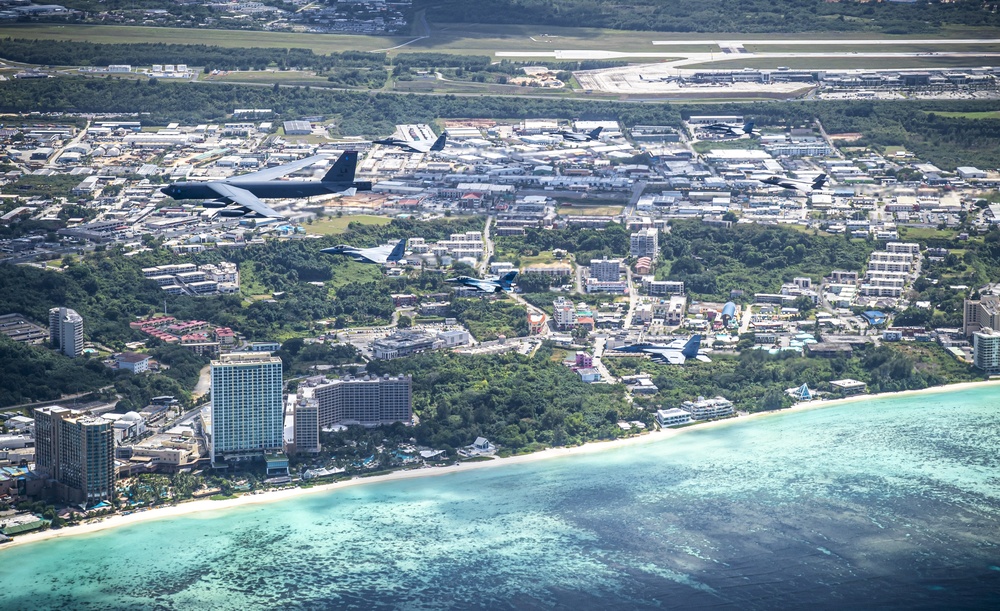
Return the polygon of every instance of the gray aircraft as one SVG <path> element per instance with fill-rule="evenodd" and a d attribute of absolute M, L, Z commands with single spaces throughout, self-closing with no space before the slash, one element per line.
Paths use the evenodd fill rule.
<path fill-rule="evenodd" d="M 747 121 L 742 127 L 719 123 L 708 125 L 701 128 L 707 131 L 735 137 L 749 136 L 751 137 L 760 136 L 760 131 L 754 131 L 754 121 Z"/>
<path fill-rule="evenodd" d="M 795 190 L 807 193 L 820 189 L 825 185 L 827 178 L 827 174 L 821 174 L 811 181 L 792 179 L 786 177 L 776 176 L 771 176 L 761 179 L 760 182 L 768 185 L 781 187 L 790 190 Z"/>
<path fill-rule="evenodd" d="M 580 133 L 568 131 L 559 131 L 558 133 L 565 140 L 580 142 L 584 142 L 593 141 L 599 139 L 600 134 L 603 130 L 603 127 L 599 127 L 587 133 Z"/>
<path fill-rule="evenodd" d="M 499 293 L 505 291 L 511 291 L 513 282 L 519 273 L 516 271 L 510 271 L 498 277 L 481 279 L 465 276 L 461 276 L 445 280 L 447 283 L 458 284 L 475 289 L 482 292 L 493 293 Z"/>
<path fill-rule="evenodd" d="M 670 83 L 673 82 L 683 82 L 683 78 L 679 76 L 667 75 L 668 76 L 646 78 L 641 73 L 639 76 L 640 81 L 647 82 L 647 83 L 658 82 Z"/>
<path fill-rule="evenodd" d="M 287 164 L 217 181 L 197 182 L 176 182 L 160 190 L 175 199 L 208 199 L 201 204 L 206 208 L 220 208 L 219 215 L 228 217 L 285 218 L 281 214 L 268 206 L 259 198 L 299 198 L 340 193 L 352 195 L 357 191 L 367 191 L 371 189 L 371 182 L 354 180 L 357 162 L 357 152 L 347 151 L 341 155 L 320 181 L 282 181 L 276 179 L 327 158 L 321 154 Z"/>
<path fill-rule="evenodd" d="M 388 146 L 393 146 L 409 150 L 413 152 L 421 153 L 434 152 L 443 150 L 447 143 L 447 133 L 442 133 L 433 143 L 429 144 L 425 141 L 409 141 L 392 137 L 380 140 L 374 140 L 373 143 Z"/>
<path fill-rule="evenodd" d="M 690 358 L 694 358 L 701 361 L 711 361 L 707 356 L 699 355 L 701 335 L 696 334 L 683 343 L 679 340 L 668 345 L 644 343 L 613 349 L 614 352 L 627 353 L 640 353 L 649 354 L 652 360 L 663 363 L 680 365 Z"/>
<path fill-rule="evenodd" d="M 385 264 L 389 262 L 397 262 L 403 259 L 407 240 L 404 238 L 394 245 L 386 245 L 370 248 L 358 248 L 348 245 L 338 245 L 334 247 L 323 249 L 319 252 L 334 255 L 343 255 L 351 257 L 355 262 L 374 264 Z"/>

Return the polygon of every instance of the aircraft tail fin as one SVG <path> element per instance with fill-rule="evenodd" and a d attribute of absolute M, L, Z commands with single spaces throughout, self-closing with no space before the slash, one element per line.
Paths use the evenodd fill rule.
<path fill-rule="evenodd" d="M 687 358 L 695 358 L 697 355 L 700 348 L 701 337 L 700 333 L 692 336 L 684 346 L 681 352 L 681 354 Z"/>
<path fill-rule="evenodd" d="M 440 151 L 444 149 L 446 145 L 447 138 L 447 134 L 446 132 L 437 138 L 437 139 L 432 145 L 429 150 L 432 151 Z"/>
<path fill-rule="evenodd" d="M 812 188 L 817 189 L 822 188 L 825 184 L 828 178 L 825 173 L 816 177 L 812 184 Z"/>
<path fill-rule="evenodd" d="M 404 238 L 399 241 L 393 249 L 388 257 L 387 261 L 397 261 L 401 259 L 405 255 L 405 251 L 407 240 L 408 239 Z"/>
<path fill-rule="evenodd" d="M 327 173 L 323 177 L 322 182 L 335 182 L 340 183 L 353 182 L 355 177 L 356 167 L 358 159 L 358 153 L 355 151 L 345 151 L 337 160 Z"/>
<path fill-rule="evenodd" d="M 748 135 L 752 134 L 755 123 L 753 121 L 749 121 L 744 124 L 743 129 L 744 133 Z"/>
<path fill-rule="evenodd" d="M 498 283 L 504 288 L 509 288 L 516 278 L 519 272 L 515 270 L 506 273 L 501 276 Z"/>
<path fill-rule="evenodd" d="M 590 138 L 597 139 L 603 130 L 603 127 L 597 127 L 588 134 Z"/>

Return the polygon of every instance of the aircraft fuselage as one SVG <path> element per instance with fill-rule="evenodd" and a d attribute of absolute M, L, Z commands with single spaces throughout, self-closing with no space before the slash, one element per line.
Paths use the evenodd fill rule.
<path fill-rule="evenodd" d="M 362 190 L 370 189 L 370 183 L 358 182 L 343 183 L 339 182 L 305 181 L 261 181 L 257 182 L 241 182 L 225 183 L 230 186 L 248 191 L 259 198 L 302 198 L 341 192 L 353 187 Z M 202 182 L 193 182 L 189 181 L 174 183 L 162 191 L 175 199 L 219 199 L 219 194 Z"/>

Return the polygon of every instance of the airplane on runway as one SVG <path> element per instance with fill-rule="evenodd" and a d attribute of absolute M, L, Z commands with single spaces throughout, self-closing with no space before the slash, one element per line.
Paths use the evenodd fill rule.
<path fill-rule="evenodd" d="M 558 132 L 556 132 L 566 140 L 577 142 L 586 142 L 598 140 L 601 132 L 603 131 L 603 127 L 598 127 L 593 130 L 585 134 L 563 130 Z"/>
<path fill-rule="evenodd" d="M 512 285 L 519 272 L 516 271 L 510 271 L 498 277 L 481 279 L 465 276 L 461 276 L 444 281 L 453 284 L 458 284 L 475 289 L 482 292 L 493 293 L 499 293 L 512 290 Z"/>
<path fill-rule="evenodd" d="M 440 136 L 432 144 L 427 144 L 427 141 L 409 141 L 397 138 L 390 137 L 382 140 L 374 140 L 373 143 L 388 146 L 393 146 L 419 153 L 426 153 L 434 151 L 440 151 L 445 148 L 447 141 L 447 131 Z"/>
<path fill-rule="evenodd" d="M 685 342 L 678 340 L 667 345 L 646 343 L 612 349 L 614 352 L 629 353 L 642 353 L 650 355 L 652 360 L 660 363 L 681 365 L 691 357 L 703 362 L 711 362 L 708 356 L 699 354 L 701 335 L 697 333 Z"/>
<path fill-rule="evenodd" d="M 323 249 L 319 252 L 334 255 L 343 255 L 351 257 L 355 261 L 360 263 L 379 264 L 385 264 L 389 262 L 399 262 L 404 257 L 407 240 L 404 238 L 394 245 L 386 245 L 370 248 L 358 248 L 348 245 L 338 245 L 334 247 Z"/>
<path fill-rule="evenodd" d="M 284 216 L 265 204 L 260 198 L 300 198 L 318 195 L 339 194 L 353 195 L 358 190 L 367 191 L 371 189 L 371 182 L 354 180 L 357 161 L 357 152 L 347 151 L 341 155 L 320 181 L 280 181 L 276 179 L 325 159 L 325 155 L 317 155 L 287 164 L 221 180 L 204 182 L 189 181 L 173 183 L 160 190 L 175 199 L 207 199 L 201 205 L 205 208 L 218 208 L 220 217 L 284 218 Z"/>
<path fill-rule="evenodd" d="M 640 81 L 647 82 L 663 82 L 667 83 L 679 81 L 683 80 L 682 77 L 669 75 L 661 77 L 646 78 L 641 73 L 639 76 Z"/>
<path fill-rule="evenodd" d="M 790 190 L 795 190 L 807 193 L 823 188 L 828 178 L 826 174 L 821 174 L 811 181 L 792 179 L 786 177 L 776 176 L 770 176 L 762 179 L 759 181 L 767 185 L 776 186 Z"/>
<path fill-rule="evenodd" d="M 742 127 L 719 123 L 707 125 L 702 127 L 704 130 L 729 136 L 738 137 L 746 136 L 753 137 L 760 137 L 760 131 L 754 131 L 754 121 L 747 121 Z"/>

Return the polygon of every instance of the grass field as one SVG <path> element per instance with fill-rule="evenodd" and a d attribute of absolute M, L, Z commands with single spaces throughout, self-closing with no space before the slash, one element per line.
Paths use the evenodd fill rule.
<path fill-rule="evenodd" d="M 357 222 L 366 225 L 385 225 L 391 222 L 391 218 L 368 215 L 348 215 L 341 217 L 329 217 L 314 222 L 306 226 L 307 233 L 321 235 L 337 235 L 345 232 L 351 222 Z"/>
<path fill-rule="evenodd" d="M 953 118 L 959 118 L 976 120 L 981 119 L 1000 119 L 1000 111 L 967 112 L 945 112 L 935 111 L 934 114 L 944 117 Z"/>
<path fill-rule="evenodd" d="M 954 239 L 958 232 L 953 229 L 946 229 L 940 230 L 933 227 L 916 227 L 902 226 L 898 228 L 900 239 L 918 240 L 939 239 L 944 239 L 949 240 Z"/>
<path fill-rule="evenodd" d="M 332 278 L 329 282 L 331 299 L 336 297 L 335 293 L 333 289 L 350 284 L 375 282 L 381 278 L 382 274 L 381 266 L 358 263 L 348 260 L 346 265 L 336 267 L 333 272 Z M 345 257 L 338 257 L 323 254 L 323 256 L 333 259 L 345 259 Z"/>

